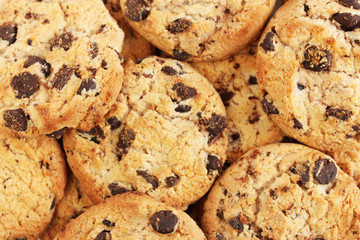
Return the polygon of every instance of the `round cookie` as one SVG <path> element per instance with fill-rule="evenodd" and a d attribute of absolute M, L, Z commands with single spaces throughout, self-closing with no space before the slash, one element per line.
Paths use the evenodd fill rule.
<path fill-rule="evenodd" d="M 360 232 L 360 208 L 358 204 L 360 200 L 360 192 L 352 178 L 340 169 L 332 158 L 318 151 L 302 145 L 292 144 L 273 144 L 251 150 L 226 170 L 214 185 L 205 204 L 205 212 L 202 219 L 202 227 L 209 240 L 214 239 L 241 239 L 245 240 L 254 239 L 280 239 L 284 240 L 301 239 L 327 240 L 340 239 L 358 239 Z"/>
<path fill-rule="evenodd" d="M 257 82 L 256 71 L 256 52 L 257 44 L 253 43 L 235 55 L 226 60 L 211 62 L 200 62 L 192 63 L 192 66 L 210 81 L 219 93 L 225 105 L 227 112 L 227 119 L 228 127 L 225 132 L 228 138 L 227 155 L 227 161 L 231 163 L 235 161 L 242 155 L 250 149 L 271 143 L 280 142 L 283 137 L 283 133 L 269 118 L 263 111 L 260 100 L 261 92 Z"/>
<path fill-rule="evenodd" d="M 2 133 L 0 135 L 0 180 L 1 184 L 0 191 L 0 210 L 1 214 L 0 223 L 0 239 L 20 239 L 35 240 L 46 227 L 55 211 L 55 208 L 63 196 L 64 190 L 66 183 L 66 168 L 65 161 L 62 150 L 56 140 L 44 136 L 28 139 L 16 139 Z"/>
<path fill-rule="evenodd" d="M 308 0 L 290 1 L 280 8 L 268 25 L 260 41 L 258 52 L 257 74 L 260 86 L 267 92 L 262 100 L 263 108 L 285 133 L 310 146 L 327 152 L 350 151 L 359 151 L 360 107 L 358 99 L 360 98 L 360 23 L 360 6 L 357 1 L 333 0 L 324 1 Z M 343 162 L 355 168 L 353 176 L 360 180 L 360 159 L 352 159 L 350 163 Z"/>
<path fill-rule="evenodd" d="M 0 7 L 0 125 L 3 130 L 14 132 L 28 136 L 47 134 L 58 137 L 63 133 L 66 127 L 77 127 L 88 131 L 98 123 L 108 111 L 115 100 L 120 90 L 123 76 L 122 59 L 120 55 L 124 34 L 110 15 L 100 0 L 88 0 L 84 1 L 68 0 L 36 1 L 20 0 L 16 1 L 4 0 Z"/>
<path fill-rule="evenodd" d="M 67 185 L 65 189 L 64 195 L 60 202 L 56 206 L 54 215 L 50 223 L 45 231 L 41 235 L 40 240 L 53 240 L 56 236 L 66 225 L 70 220 L 75 218 L 81 214 L 87 209 L 93 205 L 91 201 L 83 191 L 77 178 L 70 172 L 69 175 Z"/>
<path fill-rule="evenodd" d="M 140 239 L 187 239 L 191 240 L 206 239 L 203 233 L 193 220 L 184 212 L 159 202 L 148 196 L 137 193 L 127 193 L 110 198 L 91 208 L 78 217 L 76 220 L 72 220 L 66 227 L 54 240 L 81 239 Z"/>
<path fill-rule="evenodd" d="M 203 196 L 210 188 L 216 177 L 221 170 L 226 158 L 225 152 L 227 143 L 227 139 L 223 132 L 226 126 L 225 109 L 220 97 L 216 91 L 209 82 L 189 65 L 175 60 L 156 57 L 149 57 L 136 64 L 130 61 L 125 68 L 125 75 L 123 88 L 116 102 L 102 123 L 98 125 L 89 132 L 80 131 L 75 129 L 71 130 L 64 135 L 64 143 L 69 165 L 80 181 L 85 192 L 94 202 L 98 202 L 107 197 L 128 191 L 133 190 L 148 194 L 158 200 L 179 208 L 183 209 Z"/>
<path fill-rule="evenodd" d="M 213 0 L 204 1 L 194 0 L 190 1 L 176 0 L 121 0 L 120 2 L 125 16 L 130 24 L 132 26 L 155 46 L 182 61 L 198 61 L 217 60 L 224 59 L 235 53 L 254 40 L 261 30 L 272 11 L 276 1 L 272 0 L 253 1 Z"/>

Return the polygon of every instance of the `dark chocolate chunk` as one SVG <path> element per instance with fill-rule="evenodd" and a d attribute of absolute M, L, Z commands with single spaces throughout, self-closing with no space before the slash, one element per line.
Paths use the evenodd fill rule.
<path fill-rule="evenodd" d="M 98 234 L 95 238 L 94 240 L 110 240 L 111 238 L 109 232 L 110 231 L 104 230 Z"/>
<path fill-rule="evenodd" d="M 206 131 L 210 132 L 209 133 L 209 138 L 208 142 L 209 144 L 217 137 L 222 134 L 222 133 L 227 126 L 226 119 L 226 117 L 225 116 L 221 116 L 214 114 L 212 114 L 212 116 L 210 119 L 202 118 L 199 119 L 199 124 L 205 127 Z"/>
<path fill-rule="evenodd" d="M 360 27 L 360 16 L 358 15 L 353 15 L 350 13 L 337 13 L 332 16 L 333 20 L 334 20 L 339 23 L 343 31 L 352 31 Z"/>
<path fill-rule="evenodd" d="M 238 230 L 241 232 L 244 230 L 244 227 L 242 222 L 241 221 L 239 216 L 235 217 L 229 220 L 229 224 L 233 229 Z"/>
<path fill-rule="evenodd" d="M 157 178 L 146 171 L 140 170 L 138 170 L 136 171 L 137 175 L 141 176 L 149 183 L 153 186 L 153 189 L 156 189 L 158 186 L 159 185 L 158 180 Z"/>
<path fill-rule="evenodd" d="M 166 73 L 166 74 L 171 76 L 176 75 L 179 73 L 172 67 L 168 66 L 164 66 L 161 70 L 162 72 Z"/>
<path fill-rule="evenodd" d="M 144 20 L 149 16 L 151 8 L 150 7 L 145 0 L 127 0 L 125 3 L 125 16 L 129 19 L 136 22 L 139 22 Z"/>
<path fill-rule="evenodd" d="M 110 126 L 111 130 L 114 130 L 120 127 L 121 125 L 121 123 L 116 116 L 112 116 L 114 117 L 109 117 L 111 118 L 107 119 L 107 122 L 111 127 Z"/>
<path fill-rule="evenodd" d="M 164 211 L 159 211 L 157 212 L 151 217 L 150 222 L 153 229 L 157 232 L 163 234 L 167 234 L 171 233 L 175 231 L 178 225 L 179 220 L 177 216 L 171 211 L 167 210 L 162 210 Z"/>
<path fill-rule="evenodd" d="M 317 71 L 317 72 L 330 70 L 329 69 L 331 64 L 331 52 L 324 48 L 311 45 L 310 45 L 306 47 L 304 54 L 304 60 L 301 64 L 307 69 L 313 71 Z"/>
<path fill-rule="evenodd" d="M 337 0 L 339 3 L 347 7 L 353 7 L 355 9 L 360 9 L 360 4 L 359 0 Z"/>
<path fill-rule="evenodd" d="M 115 223 L 110 221 L 106 219 L 105 218 L 102 222 L 105 226 L 110 227 L 114 227 L 115 225 Z"/>
<path fill-rule="evenodd" d="M 305 86 L 299 83 L 297 83 L 297 87 L 299 90 L 303 90 L 305 87 Z"/>
<path fill-rule="evenodd" d="M 24 68 L 27 68 L 33 65 L 34 64 L 39 63 L 41 66 L 41 70 L 43 74 L 47 77 L 50 75 L 51 71 L 51 65 L 43 59 L 39 57 L 35 56 L 29 56 L 27 60 L 24 65 Z"/>
<path fill-rule="evenodd" d="M 15 76 L 14 76 L 11 82 L 12 89 L 13 88 L 16 92 L 16 98 L 20 99 L 24 98 L 28 98 L 38 91 L 40 87 L 39 78 L 38 76 L 34 74 L 30 74 L 29 72 L 24 72 L 20 74 Z"/>
<path fill-rule="evenodd" d="M 270 190 L 270 197 L 274 200 L 275 200 L 279 197 L 278 196 L 274 190 Z"/>
<path fill-rule="evenodd" d="M 222 100 L 225 106 L 228 106 L 229 105 L 229 101 L 231 100 L 234 95 L 234 93 L 229 91 L 224 90 L 226 91 L 224 91 L 220 90 L 219 93 Z"/>
<path fill-rule="evenodd" d="M 222 168 L 223 165 L 221 161 L 217 156 L 213 155 L 208 155 L 208 159 L 207 157 L 208 162 L 206 166 L 206 167 L 208 171 L 209 172 L 213 171 L 217 171 L 220 172 Z"/>
<path fill-rule="evenodd" d="M 50 41 L 50 48 L 51 52 L 54 48 L 61 48 L 67 51 L 71 48 L 72 44 L 72 43 L 75 39 L 71 32 L 66 32 L 60 35 L 61 36 L 56 37 Z"/>
<path fill-rule="evenodd" d="M 127 129 L 125 128 L 120 131 L 117 146 L 118 148 L 125 149 L 131 146 L 132 143 L 135 139 L 135 132 L 131 129 Z"/>
<path fill-rule="evenodd" d="M 93 59 L 97 57 L 99 52 L 98 44 L 96 43 L 91 43 L 90 46 L 90 57 Z"/>
<path fill-rule="evenodd" d="M 178 182 L 179 178 L 175 173 L 175 176 L 171 176 L 166 178 L 165 181 L 165 182 L 168 187 L 172 187 Z"/>
<path fill-rule="evenodd" d="M 23 237 L 25 238 L 14 238 L 14 240 L 28 240 L 27 237 Z"/>
<path fill-rule="evenodd" d="M 265 98 L 264 97 L 261 101 L 262 107 L 265 113 L 269 115 L 270 114 L 279 114 L 279 113 L 278 109 L 274 106 L 272 102 L 270 102 Z"/>
<path fill-rule="evenodd" d="M 354 125 L 353 127 L 352 125 L 352 129 L 355 131 L 359 131 L 360 127 L 359 129 L 359 126 Z"/>
<path fill-rule="evenodd" d="M 180 100 L 182 101 L 191 98 L 193 98 L 197 93 L 196 89 L 185 85 L 182 83 L 176 83 L 175 85 L 174 83 L 172 90 L 176 91 L 177 95 L 177 96 L 181 98 Z"/>
<path fill-rule="evenodd" d="M 56 202 L 56 198 L 54 198 L 51 204 L 50 209 L 51 210 L 55 208 Z"/>
<path fill-rule="evenodd" d="M 5 121 L 5 126 L 16 131 L 26 131 L 27 129 L 27 118 L 23 109 L 19 108 L 20 109 L 7 110 L 4 112 L 3 117 Z"/>
<path fill-rule="evenodd" d="M 307 164 L 303 163 L 304 164 L 295 164 L 288 170 L 291 172 L 300 176 L 300 180 L 302 184 L 309 182 L 310 178 L 310 173 L 309 175 L 310 168 Z"/>
<path fill-rule="evenodd" d="M 273 42 L 274 42 L 274 35 L 275 35 L 272 31 L 268 31 L 270 32 L 267 32 L 262 43 L 259 45 L 266 51 L 264 52 L 273 51 L 275 50 Z"/>
<path fill-rule="evenodd" d="M 189 20 L 184 18 L 181 18 L 174 21 L 167 26 L 167 30 L 172 34 L 181 33 L 188 30 L 192 24 L 193 23 Z"/>
<path fill-rule="evenodd" d="M 191 106 L 187 105 L 178 105 L 175 109 L 176 112 L 185 113 L 185 112 L 189 112 L 191 110 Z"/>
<path fill-rule="evenodd" d="M 293 143 L 302 144 L 302 143 L 295 139 L 288 136 L 284 136 L 281 142 L 284 143 Z"/>
<path fill-rule="evenodd" d="M 306 4 L 304 4 L 304 11 L 307 13 L 310 9 L 308 5 Z"/>
<path fill-rule="evenodd" d="M 192 56 L 183 50 L 178 49 L 174 49 L 173 52 L 173 56 L 178 60 L 182 61 L 186 61 Z"/>
<path fill-rule="evenodd" d="M 60 90 L 65 86 L 70 79 L 75 70 L 73 67 L 68 67 L 67 65 L 63 65 L 55 75 L 54 79 L 53 80 L 53 87 Z"/>
<path fill-rule="evenodd" d="M 65 132 L 67 128 L 68 127 L 63 127 L 65 128 L 62 128 L 49 134 L 46 134 L 46 136 L 49 136 L 47 137 L 58 139 L 62 137 L 62 136 Z"/>
<path fill-rule="evenodd" d="M 27 39 L 27 43 L 30 47 L 32 43 L 32 40 L 31 39 Z"/>
<path fill-rule="evenodd" d="M 94 79 L 93 78 L 89 78 L 84 80 L 83 80 L 77 92 L 78 95 L 81 95 L 83 91 L 84 89 L 85 91 L 85 92 L 96 89 L 97 85 Z"/>
<path fill-rule="evenodd" d="M 118 195 L 124 193 L 131 191 L 127 189 L 118 185 L 118 184 L 113 182 L 113 183 L 108 184 L 108 187 L 110 191 L 112 196 Z"/>
<path fill-rule="evenodd" d="M 17 32 L 18 30 L 16 25 L 11 23 L 4 23 L 4 24 L 0 26 L 0 37 L 1 39 L 9 42 L 9 46 L 10 45 L 16 42 Z"/>
<path fill-rule="evenodd" d="M 314 179 L 320 184 L 328 184 L 332 182 L 335 178 L 337 174 L 337 168 L 335 164 L 332 160 L 328 159 L 324 159 L 320 158 L 315 162 L 315 166 L 313 172 Z"/>
<path fill-rule="evenodd" d="M 108 63 L 104 60 L 103 59 L 101 66 L 102 68 L 107 69 Z"/>
<path fill-rule="evenodd" d="M 337 118 L 338 119 L 343 121 L 347 121 L 352 115 L 352 111 L 351 111 L 344 109 L 329 107 L 329 105 L 326 109 L 326 113 L 325 114 L 326 118 L 333 117 Z"/>
<path fill-rule="evenodd" d="M 222 209 L 216 209 L 216 215 L 220 220 L 224 220 L 224 210 Z"/>
<path fill-rule="evenodd" d="M 248 81 L 249 85 L 257 85 L 258 84 L 257 79 L 255 76 L 250 76 L 249 80 Z"/>
<path fill-rule="evenodd" d="M 239 138 L 240 140 L 240 134 L 239 133 L 235 133 L 231 135 L 231 139 L 234 141 L 238 140 Z"/>
<path fill-rule="evenodd" d="M 303 129 L 303 125 L 302 124 L 298 119 L 294 118 L 293 117 L 294 125 L 293 127 L 296 129 Z"/>

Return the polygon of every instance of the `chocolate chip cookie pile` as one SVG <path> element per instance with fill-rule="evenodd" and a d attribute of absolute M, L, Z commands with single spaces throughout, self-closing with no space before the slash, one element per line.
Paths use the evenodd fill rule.
<path fill-rule="evenodd" d="M 360 239 L 360 93 L 360 0 L 288 0 L 266 24 L 276 4 L 281 5 L 282 1 L 268 0 L 32 0 L 2 0 L 0 9 L 0 239 L 8 240 L 129 239 L 162 239 L 269 240 L 306 239 L 315 240 Z"/>

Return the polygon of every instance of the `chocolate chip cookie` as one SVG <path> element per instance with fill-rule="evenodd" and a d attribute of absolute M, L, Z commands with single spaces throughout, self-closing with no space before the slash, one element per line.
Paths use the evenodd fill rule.
<path fill-rule="evenodd" d="M 273 144 L 251 150 L 227 169 L 214 185 L 205 204 L 205 213 L 202 220 L 202 227 L 209 240 L 214 239 L 241 239 L 245 240 L 254 239 L 310 239 L 319 240 L 348 239 L 358 239 L 360 234 L 360 208 L 358 204 L 360 200 L 360 191 L 351 177 L 342 171 L 331 157 L 311 148 L 302 145 L 292 144 Z"/>
<path fill-rule="evenodd" d="M 91 208 L 81 215 L 76 220 L 72 220 L 66 227 L 54 240 L 81 239 L 93 239 L 97 240 L 116 239 L 175 239 L 204 240 L 206 239 L 203 233 L 193 220 L 187 214 L 182 211 L 166 205 L 153 199 L 149 196 L 137 193 L 127 193 L 110 198 Z"/>
<path fill-rule="evenodd" d="M 56 140 L 44 136 L 28 139 L 17 139 L 3 133 L 0 133 L 0 180 L 1 184 L 0 191 L 0 239 L 20 239 L 35 240 L 46 227 L 55 211 L 55 208 L 63 196 L 66 180 L 66 168 L 64 156 L 59 145 Z"/>
<path fill-rule="evenodd" d="M 251 148 L 282 141 L 283 133 L 269 118 L 263 111 L 260 100 L 261 91 L 258 85 L 256 74 L 256 53 L 257 45 L 255 43 L 250 45 L 237 54 L 226 60 L 211 62 L 201 62 L 193 63 L 192 66 L 208 79 L 214 86 L 220 95 L 225 105 L 227 112 L 227 119 L 228 127 L 225 133 L 228 137 L 227 156 L 227 161 L 231 163 L 235 161 Z"/>
<path fill-rule="evenodd" d="M 157 47 L 178 59 L 183 61 L 216 60 L 224 59 L 235 53 L 244 47 L 253 40 L 261 30 L 272 11 L 276 0 L 270 0 L 253 1 L 213 0 L 206 1 L 194 0 L 189 1 L 177 0 L 121 0 L 121 7 L 128 21 L 136 30 Z"/>
<path fill-rule="evenodd" d="M 103 122 L 87 132 L 74 129 L 64 134 L 64 145 L 70 166 L 80 181 L 86 194 L 95 202 L 103 201 L 102 199 L 129 191 L 137 191 L 148 194 L 158 200 L 179 208 L 185 209 L 190 204 L 196 201 L 208 191 L 215 179 L 221 171 L 226 158 L 225 152 L 227 141 L 224 131 L 226 127 L 226 114 L 224 106 L 219 95 L 209 82 L 189 65 L 175 60 L 156 57 L 150 57 L 136 63 L 130 61 L 126 66 L 126 72 L 123 88 L 115 104 L 105 118 Z"/>
<path fill-rule="evenodd" d="M 120 55 L 124 34 L 110 15 L 100 0 L 77 1 L 73 0 L 33 1 L 21 0 L 15 1 L 3 0 L 0 9 L 0 126 L 2 130 L 29 136 L 48 134 L 59 137 L 66 127 L 77 127 L 88 131 L 98 123 L 108 111 L 115 100 L 120 90 L 123 76 L 122 59 Z"/>

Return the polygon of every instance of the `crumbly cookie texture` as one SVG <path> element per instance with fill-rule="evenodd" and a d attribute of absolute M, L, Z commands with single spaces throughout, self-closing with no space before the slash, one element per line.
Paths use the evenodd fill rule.
<path fill-rule="evenodd" d="M 251 150 L 227 169 L 214 185 L 205 204 L 205 213 L 202 220 L 202 227 L 209 240 L 214 239 L 241 239 L 245 240 L 252 239 L 277 239 L 281 240 L 294 239 L 336 240 L 345 239 L 359 239 L 360 231 L 360 209 L 358 203 L 360 199 L 360 192 L 353 179 L 339 168 L 331 157 L 311 148 L 295 144 L 273 144 Z"/>
<path fill-rule="evenodd" d="M 88 0 L 84 1 L 70 0 L 35 1 L 21 0 L 14 1 L 3 0 L 0 9 L 0 125 L 3 131 L 16 132 L 20 135 L 33 136 L 43 134 L 59 137 L 66 127 L 77 127 L 88 131 L 98 123 L 108 111 L 115 100 L 120 90 L 123 76 L 122 59 L 120 55 L 124 34 L 110 15 L 100 0 Z"/>
<path fill-rule="evenodd" d="M 224 59 L 235 53 L 244 47 L 249 43 L 256 38 L 272 11 L 276 0 L 262 0 L 256 1 L 246 0 L 242 1 L 232 0 L 154 0 L 121 0 L 121 7 L 128 21 L 136 30 L 157 47 L 178 59 L 184 61 L 196 61 L 217 60 Z"/>
<path fill-rule="evenodd" d="M 143 37 L 138 33 L 128 24 L 122 11 L 121 12 L 120 1 L 118 0 L 103 0 L 106 7 L 114 19 L 117 20 L 119 27 L 124 31 L 125 35 L 123 46 L 121 54 L 125 60 L 132 59 L 136 60 L 142 58 L 155 54 L 155 47 Z"/>
<path fill-rule="evenodd" d="M 105 118 L 103 123 L 98 125 L 88 132 L 81 131 L 74 129 L 64 134 L 64 145 L 70 166 L 80 181 L 86 193 L 94 202 L 98 202 L 107 197 L 125 192 L 134 190 L 145 193 L 161 201 L 173 206 L 184 209 L 190 204 L 196 201 L 209 190 L 216 177 L 221 171 L 226 158 L 225 152 L 227 141 L 224 131 L 226 124 L 226 112 L 220 97 L 211 84 L 188 64 L 171 59 L 165 59 L 157 57 L 149 57 L 137 63 L 129 62 L 126 66 L 123 88 L 115 104 Z"/>
<path fill-rule="evenodd" d="M 1 184 L 0 193 L 0 239 L 20 239 L 35 240 L 46 227 L 55 211 L 55 208 L 63 196 L 64 190 L 66 183 L 66 172 L 65 159 L 58 143 L 53 139 L 44 136 L 28 139 L 18 139 L 2 133 L 0 136 L 0 180 Z"/>
<path fill-rule="evenodd" d="M 98 240 L 113 239 L 175 239 L 202 240 L 206 239 L 203 233 L 193 220 L 187 214 L 182 211 L 166 205 L 153 199 L 149 196 L 138 193 L 127 193 L 110 198 L 91 208 L 81 215 L 76 220 L 72 220 L 66 227 L 54 240 L 81 239 L 94 239 Z"/>
<path fill-rule="evenodd" d="M 192 66 L 210 81 L 219 93 L 225 105 L 227 112 L 227 119 L 228 127 L 225 133 L 228 137 L 227 156 L 227 161 L 231 163 L 235 161 L 242 155 L 250 149 L 271 143 L 280 142 L 283 138 L 283 132 L 269 118 L 262 108 L 260 100 L 261 91 L 258 85 L 256 74 L 256 56 L 257 44 L 253 43 L 235 55 L 226 60 L 211 62 L 200 62 L 192 63 Z"/>
<path fill-rule="evenodd" d="M 54 215 L 50 223 L 44 232 L 41 234 L 40 239 L 43 240 L 53 240 L 60 231 L 65 228 L 66 224 L 72 219 L 74 219 L 94 204 L 92 202 L 83 191 L 77 178 L 70 172 L 68 179 L 63 198 L 61 200 L 56 206 Z"/>
<path fill-rule="evenodd" d="M 327 152 L 359 151 L 360 109 L 359 101 L 360 95 L 360 19 L 360 6 L 358 1 L 332 0 L 320 1 L 312 0 L 290 1 L 281 7 L 267 27 L 260 41 L 258 52 L 257 72 L 260 85 L 267 93 L 262 100 L 263 108 L 269 115 L 287 134 L 308 145 Z M 350 162 L 338 162 L 341 166 L 345 165 L 346 169 L 354 168 L 351 175 L 360 183 L 360 158 L 348 158 Z"/>

